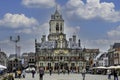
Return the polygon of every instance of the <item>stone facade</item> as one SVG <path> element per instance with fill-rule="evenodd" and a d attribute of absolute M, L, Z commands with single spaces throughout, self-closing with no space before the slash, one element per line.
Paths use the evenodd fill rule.
<path fill-rule="evenodd" d="M 77 72 L 81 71 L 85 66 L 86 68 L 86 62 L 85 55 L 82 48 L 81 47 L 81 42 L 79 38 L 77 41 L 76 35 L 73 35 L 71 39 L 70 37 L 68 41 L 66 38 L 66 34 L 64 32 L 64 21 L 61 14 L 60 14 L 58 10 L 57 9 L 53 15 L 51 15 L 51 19 L 49 23 L 49 31 L 48 40 L 47 42 L 46 35 L 43 35 L 41 39 L 41 42 L 37 42 L 39 41 L 35 40 L 35 50 L 36 60 L 36 64 L 37 68 L 42 67 L 44 67 L 46 72 L 50 70 L 48 69 L 52 68 L 53 71 L 56 72 L 59 70 L 61 71 L 64 70 L 68 70 L 72 71 Z M 90 52 L 91 54 L 95 52 Z M 87 53 L 89 53 L 88 51 Z"/>
<path fill-rule="evenodd" d="M 120 64 L 120 43 L 114 43 L 114 45 L 112 45 L 108 51 L 108 54 L 109 66 L 118 65 Z"/>
<path fill-rule="evenodd" d="M 7 64 L 8 70 L 9 72 L 13 72 L 19 69 L 22 69 L 21 59 L 20 58 L 16 58 L 16 54 L 10 54 L 10 56 L 8 58 L 8 64 L 7 62 L 8 66 Z"/>
<path fill-rule="evenodd" d="M 84 48 L 83 51 L 84 57 L 86 61 L 86 68 L 88 71 L 90 67 L 91 69 L 94 65 L 94 67 L 98 65 L 95 64 L 94 58 L 95 59 L 99 53 L 99 49 L 88 49 Z"/>
<path fill-rule="evenodd" d="M 36 61 L 35 57 L 35 53 L 31 52 L 29 53 L 23 53 L 22 56 L 22 61 L 23 59 L 22 64 L 24 68 L 29 67 L 35 67 L 35 61 L 36 63 L 35 59 Z"/>
<path fill-rule="evenodd" d="M 7 66 L 7 62 L 8 60 L 7 56 L 4 52 L 0 51 L 0 64 L 6 66 Z"/>

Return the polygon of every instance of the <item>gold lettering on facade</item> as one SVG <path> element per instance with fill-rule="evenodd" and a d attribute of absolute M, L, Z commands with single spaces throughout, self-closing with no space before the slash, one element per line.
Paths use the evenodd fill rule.
<path fill-rule="evenodd" d="M 60 54 L 63 53 L 61 54 L 66 54 L 70 51 L 66 50 L 54 50 L 54 53 L 56 54 Z"/>

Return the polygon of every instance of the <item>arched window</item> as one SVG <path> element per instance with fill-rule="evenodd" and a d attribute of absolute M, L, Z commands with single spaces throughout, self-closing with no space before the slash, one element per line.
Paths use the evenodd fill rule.
<path fill-rule="evenodd" d="M 56 31 L 59 31 L 59 24 L 57 22 L 56 27 Z"/>

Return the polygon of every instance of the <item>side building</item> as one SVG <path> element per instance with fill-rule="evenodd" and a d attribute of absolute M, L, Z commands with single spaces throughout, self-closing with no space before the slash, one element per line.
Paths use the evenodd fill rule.
<path fill-rule="evenodd" d="M 109 66 L 118 65 L 120 64 L 120 43 L 113 43 L 115 44 L 111 45 L 109 50 L 108 51 L 108 56 Z"/>
<path fill-rule="evenodd" d="M 7 66 L 8 58 L 5 52 L 4 52 L 0 50 L 0 65 Z"/>
<path fill-rule="evenodd" d="M 13 72 L 19 69 L 23 70 L 22 69 L 21 59 L 20 58 L 16 58 L 16 54 L 10 54 L 8 58 L 8 63 L 7 61 L 8 66 L 7 64 L 8 70 L 9 72 Z"/>
<path fill-rule="evenodd" d="M 88 70 L 93 67 L 97 66 L 95 62 L 95 59 L 100 52 L 99 49 L 89 49 L 83 48 L 83 51 L 84 57 L 86 61 L 86 70 Z"/>
<path fill-rule="evenodd" d="M 34 52 L 30 52 L 28 53 L 23 53 L 21 57 L 22 59 L 22 64 L 24 68 L 33 67 L 35 67 L 36 69 L 35 63 L 36 65 L 35 53 Z"/>
<path fill-rule="evenodd" d="M 106 52 L 102 53 L 98 56 L 100 57 L 97 57 L 96 62 L 96 67 L 101 66 L 108 67 L 109 66 L 108 63 L 108 53 Z"/>

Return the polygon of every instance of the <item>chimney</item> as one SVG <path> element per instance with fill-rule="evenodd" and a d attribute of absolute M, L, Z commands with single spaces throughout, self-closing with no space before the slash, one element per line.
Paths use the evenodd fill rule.
<path fill-rule="evenodd" d="M 77 43 L 76 42 L 76 35 L 73 35 L 73 42 Z"/>
<path fill-rule="evenodd" d="M 78 43 L 78 47 L 81 47 L 81 42 L 79 38 Z"/>
<path fill-rule="evenodd" d="M 43 35 L 42 38 L 43 42 L 47 41 L 46 40 L 46 35 Z"/>

